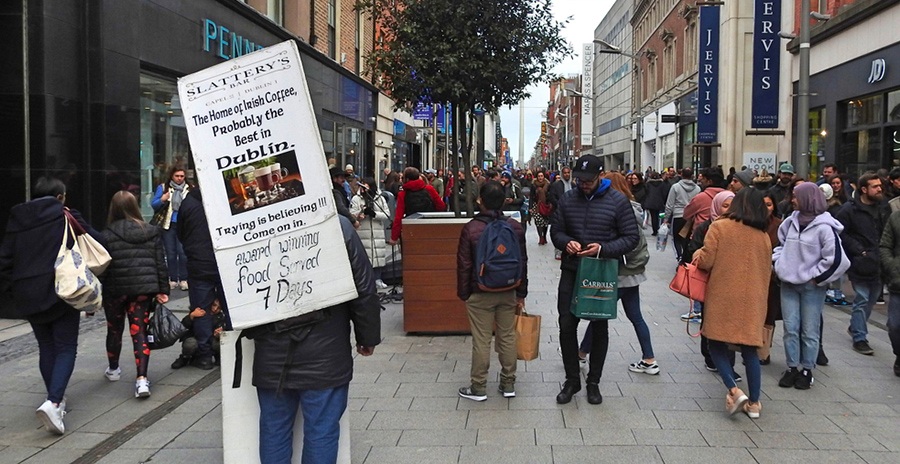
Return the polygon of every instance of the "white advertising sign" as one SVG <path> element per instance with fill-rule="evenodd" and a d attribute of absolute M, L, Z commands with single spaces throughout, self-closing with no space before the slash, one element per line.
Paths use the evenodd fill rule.
<path fill-rule="evenodd" d="M 178 87 L 197 175 L 203 194 L 203 202 L 234 329 L 243 329 L 335 305 L 357 296 L 335 206 L 323 148 L 296 44 L 288 41 L 220 64 L 179 79 Z"/>
<path fill-rule="evenodd" d="M 743 165 L 758 172 L 764 169 L 770 174 L 776 173 L 776 153 L 743 153 Z"/>
<path fill-rule="evenodd" d="M 582 85 L 581 93 L 585 96 L 581 98 L 582 109 L 581 124 L 582 144 L 588 146 L 592 145 L 593 118 L 592 113 L 593 100 L 591 98 L 593 95 L 592 91 L 593 85 L 593 70 L 594 48 L 593 43 L 585 43 L 583 46 L 583 62 Z"/>

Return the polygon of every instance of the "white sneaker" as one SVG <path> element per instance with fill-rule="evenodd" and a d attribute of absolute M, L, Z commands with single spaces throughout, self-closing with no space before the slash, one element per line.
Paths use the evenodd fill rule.
<path fill-rule="evenodd" d="M 171 281 L 171 280 L 169 281 L 170 289 L 174 289 L 178 286 L 178 282 L 176 281 Z"/>
<path fill-rule="evenodd" d="M 63 416 L 66 412 L 66 406 L 67 398 L 64 396 L 62 400 L 59 404 L 59 408 Z"/>
<path fill-rule="evenodd" d="M 378 289 L 387 289 L 388 287 L 388 285 L 384 283 L 381 279 L 376 279 L 375 284 Z"/>
<path fill-rule="evenodd" d="M 135 398 L 146 398 L 151 395 L 150 390 L 150 381 L 145 378 L 136 380 L 135 389 Z"/>
<path fill-rule="evenodd" d="M 36 411 L 36 414 L 48 431 L 61 435 L 64 434 L 65 428 L 63 421 L 64 412 L 62 411 L 60 407 L 54 406 L 50 400 L 46 400 Z"/>
<path fill-rule="evenodd" d="M 181 281 L 179 285 L 179 286 L 182 291 L 186 291 L 189 289 L 187 281 Z"/>
<path fill-rule="evenodd" d="M 108 380 L 112 382 L 120 380 L 121 374 L 121 368 L 119 367 L 114 370 L 112 370 L 109 368 L 106 369 L 104 374 Z"/>

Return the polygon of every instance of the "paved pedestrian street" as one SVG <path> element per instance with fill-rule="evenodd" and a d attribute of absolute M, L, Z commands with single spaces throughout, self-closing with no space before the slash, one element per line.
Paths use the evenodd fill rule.
<path fill-rule="evenodd" d="M 776 332 L 771 365 L 763 366 L 762 415 L 755 421 L 740 413 L 728 418 L 723 413 L 725 390 L 717 374 L 706 371 L 697 340 L 690 338 L 678 316 L 688 310 L 688 301 L 667 289 L 675 264 L 672 251 L 656 252 L 652 236 L 648 281 L 641 285 L 642 311 L 651 331 L 654 350 L 662 371 L 657 376 L 628 372 L 628 364 L 641 358 L 637 339 L 623 312 L 610 325 L 610 348 L 600 386 L 604 403 L 589 406 L 583 389 L 569 405 L 556 405 L 555 398 L 564 378 L 557 340 L 556 289 L 559 273 L 552 246 L 538 246 L 533 226 L 529 231 L 530 283 L 527 311 L 543 316 L 539 360 L 518 363 L 517 397 L 505 400 L 498 391 L 497 357 L 493 357 L 487 401 L 481 403 L 459 398 L 456 391 L 469 381 L 471 345 L 467 336 L 408 336 L 402 330 L 402 304 L 389 304 L 383 315 L 383 342 L 369 358 L 357 357 L 349 404 L 353 463 L 682 463 L 900 463 L 900 381 L 890 369 L 894 360 L 885 327 L 885 305 L 878 305 L 872 316 L 869 341 L 876 355 L 867 357 L 853 351 L 846 330 L 850 318 L 843 310 L 826 306 L 824 343 L 831 365 L 816 369 L 814 386 L 809 391 L 779 388 L 776 384 L 785 365 L 779 327 Z M 149 364 L 153 396 L 140 401 L 133 398 L 128 340 L 122 352 L 123 380 L 113 383 L 104 378 L 105 359 L 103 315 L 83 321 L 76 371 L 67 393 L 66 434 L 61 437 L 45 432 L 33 411 L 45 398 L 32 334 L 18 321 L 0 320 L 0 432 L 0 463 L 209 463 L 222 462 L 221 387 L 217 370 L 169 369 L 178 347 L 154 353 Z M 186 292 L 174 291 L 172 306 L 183 314 L 187 309 Z M 742 295 L 734 295 L 735 309 L 740 307 Z"/>

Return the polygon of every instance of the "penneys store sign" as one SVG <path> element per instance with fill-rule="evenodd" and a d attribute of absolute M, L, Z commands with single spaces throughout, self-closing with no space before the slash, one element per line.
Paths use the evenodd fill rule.
<path fill-rule="evenodd" d="M 697 140 L 701 143 L 713 143 L 717 141 L 718 107 L 720 21 L 720 6 L 701 6 L 700 11 L 700 29 L 698 102 L 699 106 L 697 121 Z"/>
<path fill-rule="evenodd" d="M 751 128 L 777 128 L 779 123 L 779 97 L 780 47 L 777 33 L 780 28 L 781 14 L 781 0 L 756 0 L 755 4 L 753 41 L 754 47 L 752 93 Z"/>

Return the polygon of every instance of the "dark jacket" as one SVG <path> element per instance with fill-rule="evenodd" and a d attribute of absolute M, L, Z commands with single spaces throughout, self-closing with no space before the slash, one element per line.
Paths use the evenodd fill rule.
<path fill-rule="evenodd" d="M 52 321 L 59 317 L 66 311 L 75 310 L 60 300 L 55 293 L 55 262 L 61 246 L 65 222 L 62 203 L 54 197 L 43 197 L 13 206 L 11 210 L 0 252 L 0 286 L 11 289 L 16 313 L 32 322 L 45 323 Z M 105 246 L 106 242 L 102 235 L 88 224 L 76 210 L 70 209 L 70 213 L 89 234 Z M 70 237 L 67 243 L 68 248 L 74 244 L 74 240 Z"/>
<path fill-rule="evenodd" d="M 836 218 L 845 227 L 840 236 L 843 247 L 851 262 L 851 266 L 848 272 L 851 281 L 872 283 L 880 279 L 881 266 L 879 252 L 879 245 L 884 228 L 890 215 L 888 203 L 883 201 L 878 204 L 874 215 L 860 204 L 858 199 L 852 199 L 840 207 Z"/>
<path fill-rule="evenodd" d="M 665 205 L 667 198 L 670 185 L 660 179 L 649 179 L 646 183 L 647 194 L 643 205 L 646 210 L 661 211 L 665 210 Z"/>
<path fill-rule="evenodd" d="M 565 182 L 560 176 L 559 180 L 552 182 L 549 187 L 547 197 L 547 201 L 556 209 L 559 201 L 565 193 Z M 569 180 L 572 189 L 576 189 L 577 187 L 573 180 Z"/>
<path fill-rule="evenodd" d="M 107 250 L 112 258 L 112 262 L 101 277 L 104 297 L 109 297 L 165 294 L 169 293 L 168 273 L 165 261 L 164 249 L 159 228 L 130 220 L 119 220 L 110 224 L 102 233 L 107 242 Z"/>
<path fill-rule="evenodd" d="M 187 270 L 191 279 L 218 280 L 219 276 L 218 268 L 207 221 L 202 201 L 202 194 L 200 189 L 193 189 L 183 200 L 179 210 L 179 218 L 177 231 L 179 240 L 187 257 Z"/>
<path fill-rule="evenodd" d="M 487 224 L 484 219 L 490 218 L 492 220 L 498 217 L 499 213 L 492 212 L 490 213 L 480 212 L 464 226 L 461 232 L 457 253 L 457 296 L 464 301 L 468 300 L 472 293 L 481 291 L 478 287 L 476 277 L 476 270 L 474 264 L 478 242 Z M 525 232 L 520 223 L 508 217 L 507 221 L 519 238 L 520 252 L 522 257 L 523 271 L 522 282 L 516 289 L 516 297 L 523 298 L 527 297 L 527 286 L 528 282 L 527 275 L 527 254 L 525 236 Z"/>
<path fill-rule="evenodd" d="M 333 388 L 348 384 L 352 378 L 353 368 L 352 348 L 350 342 L 350 322 L 353 323 L 356 345 L 374 347 L 381 342 L 380 319 L 380 304 L 376 293 L 374 274 L 362 243 L 348 220 L 340 219 L 342 232 L 358 294 L 358 298 L 322 310 L 328 315 L 325 321 L 281 333 L 268 333 L 254 338 L 255 348 L 253 371 L 253 385 L 259 388 L 312 390 Z"/>
<path fill-rule="evenodd" d="M 518 211 L 520 210 L 525 199 L 522 187 L 516 180 L 510 180 L 510 182 L 504 187 L 506 196 L 506 198 L 513 200 L 509 203 L 505 203 L 503 207 L 503 211 Z"/>
<path fill-rule="evenodd" d="M 648 193 L 646 185 L 642 181 L 642 183 L 635 185 L 631 186 L 631 192 L 634 197 L 635 201 L 641 205 L 644 209 Z"/>
<path fill-rule="evenodd" d="M 775 200 L 775 204 L 777 205 L 785 200 L 790 190 L 790 185 L 785 186 L 780 183 L 781 182 L 777 182 L 769 188 L 768 192 L 773 194 Z"/>
<path fill-rule="evenodd" d="M 358 222 L 357 218 L 352 215 L 349 209 L 350 203 L 342 184 L 338 184 L 332 183 L 332 191 L 338 215 L 346 217 L 353 225 Z"/>
<path fill-rule="evenodd" d="M 883 275 L 888 286 L 889 292 L 893 294 L 900 293 L 900 212 L 894 212 L 890 216 L 880 240 L 879 251 Z"/>
<path fill-rule="evenodd" d="M 596 192 L 587 197 L 577 188 L 566 193 L 559 202 L 558 207 L 551 218 L 550 234 L 552 242 L 557 249 L 564 250 L 570 241 L 575 241 L 585 245 L 591 243 L 599 243 L 601 247 L 600 257 L 611 259 L 620 259 L 625 254 L 635 249 L 638 245 L 640 232 L 631 203 L 622 193 L 610 188 L 610 180 L 603 179 Z M 560 269 L 573 271 L 577 270 L 579 258 L 564 251 Z"/>

